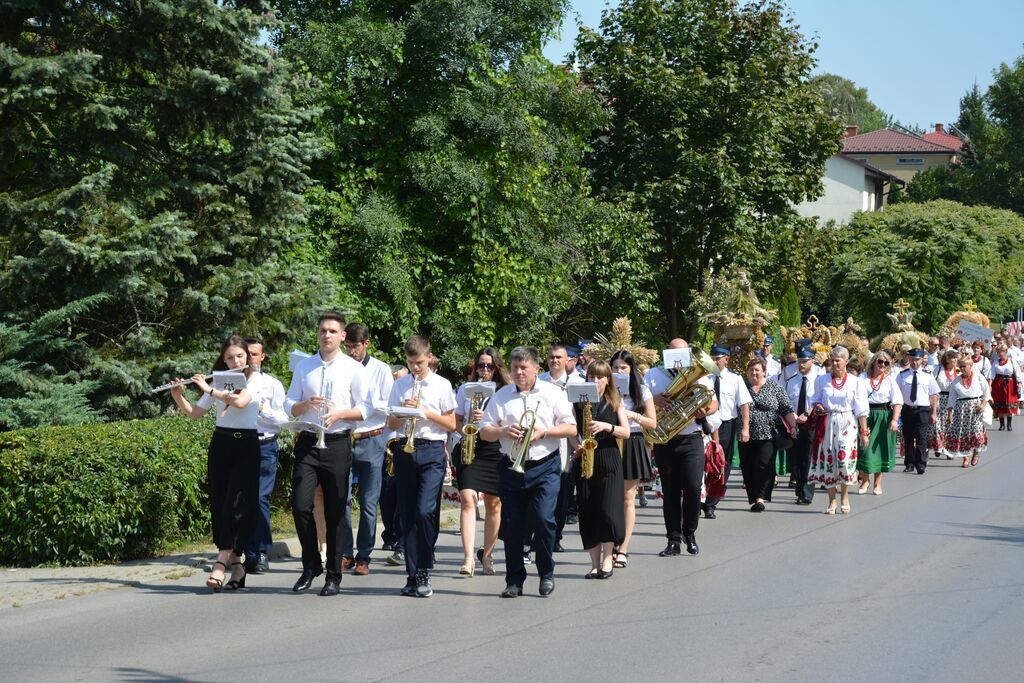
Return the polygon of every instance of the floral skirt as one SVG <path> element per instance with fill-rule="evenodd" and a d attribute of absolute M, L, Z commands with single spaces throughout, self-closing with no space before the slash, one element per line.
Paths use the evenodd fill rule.
<path fill-rule="evenodd" d="M 938 454 L 949 455 L 946 451 L 945 445 L 948 435 L 950 425 L 947 419 L 947 406 L 949 394 L 944 392 L 938 395 L 937 416 L 937 422 L 929 425 L 927 440 L 927 448 L 934 451 Z"/>
<path fill-rule="evenodd" d="M 811 466 L 808 482 L 822 484 L 828 490 L 842 484 L 852 485 L 857 483 L 858 437 L 857 421 L 851 412 L 835 412 L 826 416 L 820 429 L 823 433 L 815 434 L 813 442 Z"/>
<path fill-rule="evenodd" d="M 955 401 L 946 446 L 946 453 L 953 457 L 970 457 L 976 452 L 980 453 L 987 450 L 988 438 L 986 429 L 981 413 L 977 412 L 977 407 L 981 399 L 976 398 Z"/>
<path fill-rule="evenodd" d="M 1017 381 L 1012 376 L 1000 375 L 993 380 L 991 386 L 992 405 L 994 415 L 999 416 L 1013 416 L 1018 414 L 1019 401 Z"/>

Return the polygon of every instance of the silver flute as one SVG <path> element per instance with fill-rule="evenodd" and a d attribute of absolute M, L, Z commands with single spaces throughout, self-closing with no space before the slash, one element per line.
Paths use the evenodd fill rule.
<path fill-rule="evenodd" d="M 195 380 L 188 378 L 167 383 L 156 387 L 151 390 L 151 393 L 157 393 L 165 391 L 178 386 L 183 386 L 193 384 Z M 252 365 L 236 369 L 239 372 L 244 372 L 246 367 L 251 368 L 254 370 L 261 370 L 256 366 Z M 204 381 L 210 382 L 213 378 L 213 374 L 204 376 Z"/>

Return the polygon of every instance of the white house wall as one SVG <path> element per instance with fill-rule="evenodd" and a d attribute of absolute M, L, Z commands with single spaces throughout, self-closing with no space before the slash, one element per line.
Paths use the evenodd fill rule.
<path fill-rule="evenodd" d="M 838 223 L 847 223 L 855 212 L 874 209 L 874 183 L 864 168 L 837 155 L 826 160 L 825 173 L 823 178 L 824 194 L 814 201 L 798 204 L 795 208 L 799 214 L 805 217 L 817 217 L 820 224 L 832 220 Z"/>

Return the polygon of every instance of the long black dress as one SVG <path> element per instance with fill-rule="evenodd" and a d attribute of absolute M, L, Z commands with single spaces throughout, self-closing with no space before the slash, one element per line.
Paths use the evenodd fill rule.
<path fill-rule="evenodd" d="M 585 550 L 606 542 L 621 543 L 625 535 L 624 490 L 622 460 L 616 438 L 609 433 L 602 433 L 596 437 L 597 445 L 595 452 L 593 477 L 585 480 L 581 474 L 581 458 L 575 461 L 573 467 L 576 484 L 579 524 L 579 529 Z M 617 415 L 603 400 L 592 409 L 592 420 L 618 425 Z M 578 405 L 575 410 L 579 434 L 583 425 L 582 410 Z"/>

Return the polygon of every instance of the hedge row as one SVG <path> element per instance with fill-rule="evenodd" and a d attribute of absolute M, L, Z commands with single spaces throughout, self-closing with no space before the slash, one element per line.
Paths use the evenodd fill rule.
<path fill-rule="evenodd" d="M 18 430 L 0 434 L 0 564 L 26 566 L 48 563 L 70 565 L 123 560 L 153 555 L 174 542 L 200 539 L 210 528 L 205 480 L 206 454 L 213 420 L 192 421 L 179 416 L 157 419 Z"/>

